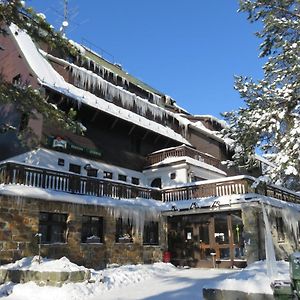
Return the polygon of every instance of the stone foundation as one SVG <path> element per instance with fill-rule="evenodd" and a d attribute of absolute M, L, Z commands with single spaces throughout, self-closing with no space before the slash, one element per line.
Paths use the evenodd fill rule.
<path fill-rule="evenodd" d="M 27 198 L 4 196 L 0 196 L 0 264 L 8 263 L 26 256 L 33 256 L 38 254 L 38 240 L 36 236 L 39 230 L 39 212 L 62 213 L 68 214 L 67 220 L 66 243 L 41 244 L 41 256 L 55 259 L 65 256 L 69 258 L 74 263 L 88 267 L 98 268 L 102 268 L 111 263 L 123 264 L 130 263 L 152 263 L 162 260 L 162 249 L 166 249 L 166 240 L 165 225 L 160 224 L 159 241 L 159 246 L 144 246 L 141 234 L 133 236 L 133 243 L 115 243 L 116 227 L 116 221 L 107 211 L 105 207 L 92 205 L 76 204 Z M 81 243 L 81 227 L 83 215 L 103 217 L 104 223 L 104 243 Z"/>
<path fill-rule="evenodd" d="M 28 270 L 14 270 L 0 269 L 0 284 L 7 282 L 20 283 L 24 283 L 32 281 L 42 286 L 45 285 L 56 286 L 60 286 L 65 283 L 71 283 L 82 282 L 90 279 L 90 275 L 91 275 L 89 270 L 83 271 L 61 272 L 43 272 Z"/>

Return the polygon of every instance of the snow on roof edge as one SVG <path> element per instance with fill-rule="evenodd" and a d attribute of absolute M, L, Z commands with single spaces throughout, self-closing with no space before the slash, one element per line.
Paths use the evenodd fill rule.
<path fill-rule="evenodd" d="M 29 35 L 20 29 L 16 25 L 12 24 L 9 28 L 17 44 L 24 56 L 30 68 L 36 75 L 41 85 L 46 86 L 75 99 L 80 103 L 84 103 L 95 108 L 103 111 L 137 125 L 160 134 L 171 139 L 190 145 L 188 141 L 169 127 L 165 127 L 158 123 L 147 119 L 132 112 L 109 102 L 90 93 L 74 86 L 66 82 L 62 76 L 55 71 L 51 65 L 41 54 Z"/>

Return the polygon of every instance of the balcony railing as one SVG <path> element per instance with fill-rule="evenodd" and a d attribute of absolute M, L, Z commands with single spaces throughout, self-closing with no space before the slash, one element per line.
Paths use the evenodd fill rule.
<path fill-rule="evenodd" d="M 200 161 L 204 162 L 215 167 L 220 168 L 220 161 L 217 159 L 211 156 L 192 148 L 185 145 L 183 145 L 178 147 L 164 150 L 148 155 L 147 159 L 148 161 L 148 165 L 152 165 L 160 162 L 167 158 L 174 157 L 178 157 L 187 156 L 197 160 Z"/>
<path fill-rule="evenodd" d="M 239 176 L 223 178 L 198 182 L 188 185 L 172 188 L 159 189 L 137 186 L 110 180 L 101 179 L 47 169 L 15 163 L 9 162 L 0 165 L 0 183 L 5 184 L 17 184 L 35 187 L 45 189 L 82 195 L 101 197 L 109 197 L 118 199 L 122 198 L 129 199 L 139 198 L 161 200 L 164 202 L 168 202 L 202 198 L 207 197 L 254 193 L 272 197 L 289 202 L 300 203 L 300 195 L 280 187 L 272 185 L 260 184 L 257 188 L 253 188 L 254 178 L 245 176 Z"/>
<path fill-rule="evenodd" d="M 125 198 L 128 199 L 139 197 L 140 198 L 161 200 L 161 193 L 159 190 L 152 188 L 147 188 L 108 180 L 104 180 L 91 177 L 82 176 L 65 172 L 53 171 L 49 169 L 45 169 L 36 167 L 14 163 L 6 163 L 1 165 L 0 166 L 0 183 L 9 184 L 18 184 L 51 190 L 76 194 L 100 197 Z"/>
<path fill-rule="evenodd" d="M 252 187 L 255 179 L 251 177 L 241 176 L 222 178 L 218 180 L 209 180 L 196 183 L 192 185 L 179 187 L 175 188 L 168 188 L 162 190 L 162 201 L 167 202 L 185 200 L 201 198 L 206 197 L 234 195 L 237 194 L 243 194 L 254 193 L 279 199 L 284 201 L 296 203 L 300 204 L 300 195 L 293 192 L 277 186 L 264 184 L 260 184 L 257 188 Z"/>

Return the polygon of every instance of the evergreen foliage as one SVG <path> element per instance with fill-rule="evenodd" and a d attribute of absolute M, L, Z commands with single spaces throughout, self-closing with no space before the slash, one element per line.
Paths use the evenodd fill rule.
<path fill-rule="evenodd" d="M 300 162 L 300 31 L 300 0 L 240 0 L 240 11 L 248 13 L 248 19 L 252 22 L 262 22 L 263 28 L 256 35 L 264 40 L 260 47 L 261 49 L 260 57 L 265 57 L 267 61 L 264 66 L 264 78 L 258 81 L 242 76 L 236 77 L 235 88 L 245 102 L 245 107 L 224 114 L 229 126 L 224 132 L 224 136 L 233 140 L 233 147 L 235 151 L 231 164 L 250 168 L 256 163 L 255 153 L 261 153 L 272 162 L 274 166 L 268 168 L 267 173 L 269 180 L 279 183 L 291 188 L 296 188 L 299 184 Z"/>
<path fill-rule="evenodd" d="M 70 44 L 68 40 L 61 35 L 61 33 L 55 31 L 51 25 L 46 22 L 45 18 L 42 14 L 38 14 L 31 8 L 25 7 L 25 1 L 15 0 L 0 1 L 0 34 L 4 35 L 8 35 L 7 27 L 12 23 L 16 24 L 19 28 L 25 31 L 37 42 L 45 42 L 50 49 L 50 51 L 55 50 L 59 52 L 61 56 L 79 56 L 80 54 L 77 49 Z M 67 113 L 59 110 L 54 106 L 48 103 L 46 99 L 41 95 L 39 91 L 34 89 L 25 83 L 14 84 L 7 82 L 0 75 L 0 104 L 13 104 L 20 113 L 27 114 L 29 118 L 36 118 L 39 114 L 46 120 L 59 128 L 70 129 L 78 132 L 79 125 L 74 120 L 76 116 L 76 112 L 72 110 Z M 24 137 L 24 134 L 18 134 L 21 139 Z"/>

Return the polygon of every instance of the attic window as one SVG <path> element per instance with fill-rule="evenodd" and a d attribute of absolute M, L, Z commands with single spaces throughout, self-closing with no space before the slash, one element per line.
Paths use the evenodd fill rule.
<path fill-rule="evenodd" d="M 172 180 L 176 179 L 176 173 L 174 172 L 170 174 L 170 179 L 174 179 Z"/>
<path fill-rule="evenodd" d="M 87 172 L 87 176 L 96 177 L 97 177 L 98 169 L 92 168 L 90 169 L 88 169 Z"/>
<path fill-rule="evenodd" d="M 138 178 L 132 177 L 132 184 L 139 185 L 140 179 Z"/>
<path fill-rule="evenodd" d="M 113 173 L 108 171 L 104 171 L 103 174 L 103 178 L 112 179 L 113 177 Z"/>
<path fill-rule="evenodd" d="M 127 176 L 125 175 L 119 174 L 118 176 L 118 180 L 123 181 L 125 181 L 126 183 L 127 179 Z"/>
<path fill-rule="evenodd" d="M 75 173 L 80 174 L 81 172 L 81 166 L 79 165 L 74 164 L 70 164 L 69 167 L 69 171 Z"/>
<path fill-rule="evenodd" d="M 15 85 L 20 85 L 21 83 L 21 74 L 16 75 L 14 78 L 13 76 L 12 83 Z"/>
<path fill-rule="evenodd" d="M 58 165 L 60 166 L 64 166 L 65 162 L 65 160 L 61 158 L 58 158 Z"/>

